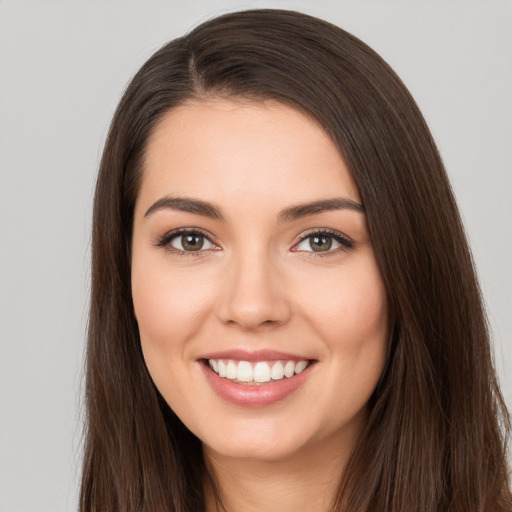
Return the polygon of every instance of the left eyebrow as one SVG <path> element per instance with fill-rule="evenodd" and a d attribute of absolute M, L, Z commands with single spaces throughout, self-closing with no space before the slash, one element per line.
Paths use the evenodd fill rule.
<path fill-rule="evenodd" d="M 360 213 L 364 213 L 365 211 L 363 205 L 349 199 L 343 198 L 335 198 L 331 199 L 321 200 L 308 203 L 300 204 L 287 208 L 278 214 L 278 222 L 288 222 L 296 220 L 303 217 L 320 213 L 327 211 L 348 209 Z"/>

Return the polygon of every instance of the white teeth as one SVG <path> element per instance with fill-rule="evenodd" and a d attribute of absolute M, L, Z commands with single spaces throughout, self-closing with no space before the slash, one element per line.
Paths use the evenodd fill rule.
<path fill-rule="evenodd" d="M 271 376 L 273 380 L 279 380 L 283 378 L 284 376 L 284 368 L 281 362 L 277 361 L 273 366 L 271 372 Z"/>
<path fill-rule="evenodd" d="M 295 364 L 293 361 L 289 361 L 285 364 L 284 371 L 284 375 L 288 378 L 292 377 L 294 375 L 295 371 Z"/>
<path fill-rule="evenodd" d="M 234 361 L 229 361 L 226 367 L 226 378 L 230 379 L 232 380 L 237 379 L 237 367 Z"/>
<path fill-rule="evenodd" d="M 297 363 L 295 367 L 295 374 L 300 374 L 307 366 L 307 361 L 301 361 Z"/>
<path fill-rule="evenodd" d="M 252 367 L 250 363 L 246 361 L 240 361 L 238 364 L 237 375 L 237 379 L 242 382 L 250 382 L 254 380 L 253 377 L 253 371 Z"/>
<path fill-rule="evenodd" d="M 277 361 L 273 362 L 261 361 L 254 363 L 246 361 L 225 360 L 217 359 L 208 359 L 211 369 L 221 377 L 242 382 L 248 383 L 252 382 L 257 383 L 262 383 L 284 379 L 284 377 L 289 378 L 304 371 L 308 366 L 309 362 L 306 360 L 296 361 Z"/>
<path fill-rule="evenodd" d="M 219 360 L 218 363 L 218 373 L 220 377 L 226 377 L 226 367 L 225 363 L 221 360 Z"/>
<path fill-rule="evenodd" d="M 267 382 L 271 380 L 271 375 L 270 366 L 265 362 L 259 362 L 254 366 L 253 376 L 253 380 L 260 383 Z"/>

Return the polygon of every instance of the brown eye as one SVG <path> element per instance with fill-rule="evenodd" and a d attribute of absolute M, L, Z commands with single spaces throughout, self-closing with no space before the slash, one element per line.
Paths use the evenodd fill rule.
<path fill-rule="evenodd" d="M 204 242 L 204 237 L 200 235 L 191 234 L 187 235 L 182 235 L 181 238 L 182 238 L 181 243 L 184 250 L 189 251 L 196 251 L 202 249 Z"/>
<path fill-rule="evenodd" d="M 192 233 L 184 233 L 173 236 L 169 243 L 171 247 L 180 251 L 187 252 L 195 252 L 207 249 L 210 249 L 215 247 L 213 243 L 208 240 L 205 236 L 199 233 L 190 232 Z"/>
<path fill-rule="evenodd" d="M 342 234 L 337 232 L 325 231 L 317 231 L 306 236 L 292 249 L 296 251 L 318 253 L 323 253 L 334 252 L 345 249 L 351 249 L 353 246 L 353 242 Z"/>
<path fill-rule="evenodd" d="M 340 247 L 341 243 L 338 241 L 334 240 L 333 236 L 326 234 L 319 233 L 315 233 L 304 238 L 295 248 L 300 251 L 313 252 L 321 253 L 319 252 L 327 252 Z"/>
<path fill-rule="evenodd" d="M 309 237 L 309 244 L 311 248 L 315 252 L 324 252 L 330 250 L 333 244 L 332 237 L 323 235 L 314 235 Z"/>

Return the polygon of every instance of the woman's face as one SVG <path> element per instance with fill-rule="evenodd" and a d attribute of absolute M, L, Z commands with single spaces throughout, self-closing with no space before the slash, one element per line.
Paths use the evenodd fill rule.
<path fill-rule="evenodd" d="M 317 124 L 294 109 L 275 102 L 207 101 L 187 104 L 166 114 L 150 138 L 134 218 L 132 271 L 132 293 L 145 361 L 155 384 L 171 408 L 211 452 L 232 457 L 282 459 L 308 448 L 316 449 L 330 442 L 339 446 L 353 440 L 365 418 L 365 406 L 381 375 L 386 355 L 388 333 L 386 295 L 373 252 L 359 193 L 335 145 Z"/>

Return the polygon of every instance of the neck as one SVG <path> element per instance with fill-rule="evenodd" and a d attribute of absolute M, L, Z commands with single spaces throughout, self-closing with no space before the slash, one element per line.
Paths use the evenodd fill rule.
<path fill-rule="evenodd" d="M 303 449 L 299 452 L 281 460 L 268 460 L 240 459 L 224 456 L 205 446 L 203 450 L 207 466 L 215 482 L 215 486 L 222 500 L 222 505 L 218 503 L 209 479 L 205 478 L 206 512 L 266 512 L 270 510 L 278 510 L 282 512 L 294 512 L 301 510 L 329 511 L 338 490 L 342 475 L 355 439 L 340 444 L 339 436 L 333 438 Z"/>

